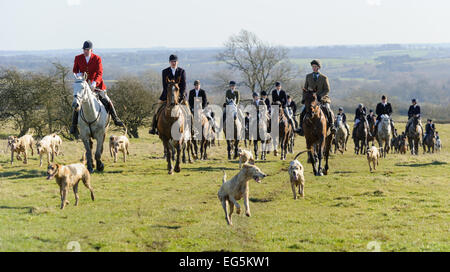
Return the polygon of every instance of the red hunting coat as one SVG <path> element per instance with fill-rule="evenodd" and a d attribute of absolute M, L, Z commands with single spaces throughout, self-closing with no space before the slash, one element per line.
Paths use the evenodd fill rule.
<path fill-rule="evenodd" d="M 102 90 L 106 90 L 106 86 L 102 78 L 103 73 L 103 69 L 102 62 L 100 57 L 92 53 L 88 64 L 86 61 L 84 54 L 77 55 L 74 60 L 73 73 L 82 73 L 86 72 L 88 75 L 87 79 L 91 82 L 96 82 L 96 87 Z"/>

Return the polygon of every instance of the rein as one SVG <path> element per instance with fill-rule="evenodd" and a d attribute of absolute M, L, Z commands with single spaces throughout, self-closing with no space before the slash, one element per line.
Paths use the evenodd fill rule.
<path fill-rule="evenodd" d="M 81 104 L 80 109 L 80 116 L 83 121 L 88 125 L 90 132 L 91 137 L 93 134 L 91 125 L 92 125 L 98 121 L 100 117 L 102 110 L 101 106 L 99 107 L 99 111 L 96 118 L 92 121 L 89 122 L 85 117 L 83 109 L 83 107 Z M 86 89 L 86 86 L 85 88 L 85 92 L 89 92 L 90 90 L 91 89 Z M 89 93 L 88 95 L 88 100 L 89 98 Z M 89 102 L 90 104 L 90 101 Z"/>

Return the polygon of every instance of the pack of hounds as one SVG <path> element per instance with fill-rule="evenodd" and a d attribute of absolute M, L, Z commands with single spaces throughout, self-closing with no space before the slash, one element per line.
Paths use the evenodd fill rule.
<path fill-rule="evenodd" d="M 62 150 L 62 138 L 55 133 L 43 137 L 41 140 L 35 140 L 32 135 L 27 134 L 21 137 L 13 136 L 8 136 L 7 147 L 11 152 L 11 166 L 15 158 L 19 161 L 23 161 L 24 164 L 28 164 L 29 152 L 34 156 L 34 145 L 40 158 L 38 166 L 42 167 L 44 154 L 47 158 L 47 179 L 49 180 L 54 178 L 60 189 L 61 201 L 60 209 L 64 209 L 69 202 L 67 198 L 68 191 L 72 188 L 75 196 L 75 206 L 77 206 L 79 201 L 78 189 L 78 185 L 81 180 L 91 193 L 91 199 L 94 200 L 94 194 L 91 182 L 91 175 L 86 167 L 86 161 L 85 154 L 83 154 L 81 162 L 68 165 L 62 165 L 54 162 L 56 156 L 63 155 Z M 130 144 L 125 131 L 125 135 L 117 136 L 111 135 L 109 141 L 110 156 L 114 158 L 114 162 L 117 162 L 118 154 L 123 153 L 123 161 L 126 162 L 127 155 L 129 155 L 129 146 Z"/>
<path fill-rule="evenodd" d="M 67 199 L 68 192 L 72 187 L 75 197 L 75 206 L 77 206 L 79 201 L 78 190 L 78 185 L 81 180 L 90 191 L 92 200 L 94 200 L 94 192 L 91 183 L 91 175 L 86 167 L 85 154 L 80 162 L 68 165 L 62 165 L 54 162 L 56 156 L 63 155 L 62 150 L 62 140 L 57 134 L 53 133 L 44 137 L 37 141 L 30 135 L 25 135 L 19 138 L 15 136 L 9 136 L 7 144 L 11 152 L 11 165 L 15 156 L 18 161 L 23 160 L 24 165 L 28 163 L 29 151 L 34 155 L 34 145 L 40 158 L 38 166 L 42 167 L 44 154 L 47 158 L 47 179 L 49 180 L 54 178 L 60 189 L 61 201 L 60 209 L 64 209 L 70 203 Z M 244 199 L 245 216 L 251 217 L 249 201 L 249 184 L 250 180 L 260 183 L 267 176 L 260 168 L 255 165 L 255 159 L 251 151 L 243 149 L 238 149 L 239 163 L 239 172 L 228 181 L 225 171 L 223 177 L 222 184 L 218 192 L 218 197 L 224 210 L 226 223 L 232 226 L 232 215 L 235 208 L 237 214 L 241 214 L 241 207 L 237 200 Z M 305 194 L 305 185 L 304 168 L 298 159 L 299 156 L 308 151 L 300 151 L 289 164 L 288 170 L 288 174 L 294 199 L 304 198 Z M 130 144 L 125 131 L 125 135 L 117 136 L 111 135 L 109 139 L 109 148 L 111 156 L 116 163 L 119 154 L 123 153 L 123 162 L 126 162 Z M 367 150 L 366 154 L 370 172 L 377 169 L 381 156 L 379 148 L 373 145 Z M 395 152 L 405 154 L 408 146 L 404 135 L 400 135 L 392 144 Z M 440 149 L 442 143 L 438 143 Z"/>

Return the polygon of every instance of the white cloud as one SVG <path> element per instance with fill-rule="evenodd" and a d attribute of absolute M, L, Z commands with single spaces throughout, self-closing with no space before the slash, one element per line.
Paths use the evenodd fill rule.
<path fill-rule="evenodd" d="M 67 5 L 70 7 L 75 6 L 79 6 L 81 4 L 81 0 L 67 0 Z"/>
<path fill-rule="evenodd" d="M 381 6 L 381 0 L 366 0 L 367 5 L 372 6 Z"/>

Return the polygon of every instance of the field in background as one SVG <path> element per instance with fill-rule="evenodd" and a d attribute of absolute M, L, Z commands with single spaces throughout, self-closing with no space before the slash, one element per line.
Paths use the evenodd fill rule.
<path fill-rule="evenodd" d="M 161 157 L 162 148 L 158 138 L 141 131 L 142 139 L 132 139 L 129 162 L 112 163 L 105 144 L 105 173 L 94 173 L 92 179 L 96 200 L 92 203 L 86 188 L 80 185 L 80 204 L 75 208 L 73 193 L 69 193 L 70 204 L 63 212 L 59 208 L 59 190 L 54 180 L 45 180 L 45 167 L 39 168 L 37 155 L 31 158 L 28 165 L 15 161 L 13 165 L 9 164 L 10 153 L 4 151 L 6 144 L 5 136 L 14 132 L 3 128 L 0 135 L 0 251 L 67 251 L 68 244 L 73 241 L 78 243 L 83 251 L 369 251 L 367 244 L 372 241 L 379 243 L 381 251 L 450 251 L 449 235 L 450 157 L 450 125 L 436 125 L 444 144 L 442 153 L 414 156 L 408 155 L 388 155 L 374 173 L 370 173 L 365 156 L 353 156 L 353 143 L 344 155 L 333 155 L 330 160 L 330 175 L 320 178 L 312 176 L 311 166 L 306 164 L 306 156 L 299 157 L 306 170 L 306 197 L 300 200 L 293 200 L 286 170 L 294 155 L 290 154 L 285 162 L 270 154 L 268 160 L 256 163 L 268 176 L 259 185 L 250 180 L 250 190 L 252 217 L 233 215 L 233 228 L 226 225 L 222 208 L 217 198 L 217 192 L 221 184 L 222 168 L 230 178 L 238 172 L 238 161 L 226 161 L 225 143 L 209 151 L 209 160 L 182 165 L 182 172 L 168 177 L 165 162 Z M 63 142 L 63 155 L 56 160 L 64 164 L 78 162 L 83 152 L 82 142 Z M 304 137 L 296 137 L 295 151 L 304 150 Z M 405 123 L 396 123 L 401 131 Z"/>

